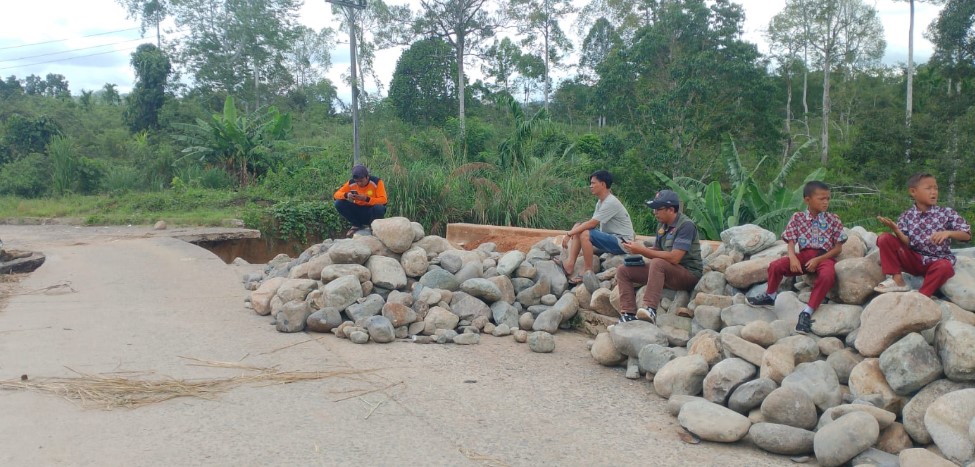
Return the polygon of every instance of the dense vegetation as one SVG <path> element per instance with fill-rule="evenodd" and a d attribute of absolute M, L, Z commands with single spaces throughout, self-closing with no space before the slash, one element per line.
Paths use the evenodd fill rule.
<path fill-rule="evenodd" d="M 630 208 L 640 232 L 649 232 L 651 215 L 641 204 L 665 186 L 681 191 L 704 235 L 711 238 L 728 226 L 752 221 L 778 231 L 788 214 L 802 205 L 797 189 L 808 178 L 822 178 L 834 187 L 834 208 L 848 224 L 873 226 L 873 215 L 894 216 L 908 205 L 904 182 L 911 173 L 925 169 L 939 176 L 943 201 L 973 220 L 975 123 L 975 7 L 967 0 L 947 0 L 940 16 L 925 32 L 938 48 L 933 58 L 918 68 L 881 66 L 884 47 L 877 12 L 861 0 L 790 0 L 769 26 L 770 57 L 741 39 L 743 12 L 734 2 L 693 0 L 595 1 L 579 13 L 579 63 L 566 63 L 573 43 L 563 24 L 571 2 L 523 0 L 491 4 L 466 0 L 432 0 L 426 12 L 370 1 L 366 9 L 353 14 L 360 46 L 359 76 L 372 81 L 374 51 L 397 44 L 407 45 L 385 97 L 381 91 L 361 94 L 361 152 L 364 162 L 388 182 L 391 215 L 405 215 L 441 234 L 447 222 L 472 222 L 566 229 L 592 212 L 587 175 L 606 168 L 619 178 L 613 189 Z M 352 161 L 352 128 L 348 106 L 336 99 L 336 85 L 324 78 L 336 32 L 313 31 L 296 24 L 294 0 L 251 1 L 246 8 L 216 7 L 202 0 L 119 0 L 150 28 L 169 17 L 180 27 L 203 24 L 222 29 L 219 34 L 187 35 L 178 42 L 142 45 L 131 55 L 137 78 L 133 92 L 121 97 L 114 84 L 73 94 L 63 75 L 10 77 L 0 82 L 0 216 L 71 216 L 95 223 L 170 221 L 215 224 L 234 217 L 281 237 L 321 236 L 342 229 L 330 201 L 332 191 L 347 178 Z M 570 65 L 577 73 L 554 86 L 549 72 Z M 469 83 L 465 64 L 480 63 L 485 79 Z M 499 34 L 505 24 L 520 34 L 513 39 Z"/>

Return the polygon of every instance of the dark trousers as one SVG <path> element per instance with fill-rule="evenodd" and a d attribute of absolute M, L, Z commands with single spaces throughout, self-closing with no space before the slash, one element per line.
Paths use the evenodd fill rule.
<path fill-rule="evenodd" d="M 359 227 L 366 227 L 370 226 L 373 220 L 384 218 L 386 210 L 386 205 L 360 206 L 346 200 L 335 200 L 335 206 L 339 214 L 347 220 L 352 226 Z"/>

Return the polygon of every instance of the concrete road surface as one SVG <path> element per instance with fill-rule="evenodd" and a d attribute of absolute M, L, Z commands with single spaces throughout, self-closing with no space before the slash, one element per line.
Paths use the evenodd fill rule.
<path fill-rule="evenodd" d="M 327 335 L 278 333 L 268 319 L 243 308 L 246 292 L 238 280 L 249 268 L 228 266 L 204 249 L 142 228 L 100 228 L 61 226 L 0 226 L 0 236 L 7 247 L 45 252 L 48 262 L 21 282 L 0 312 L 0 381 L 88 375 L 157 379 L 229 378 L 254 373 L 200 362 L 223 362 L 288 371 L 327 371 L 345 374 L 320 380 L 270 385 L 246 384 L 228 389 L 210 399 L 180 398 L 136 408 L 85 408 L 76 401 L 34 391 L 0 390 L 0 466 L 88 465 L 107 466 L 270 465 L 477 465 L 490 466 L 583 465 L 721 465 L 748 466 L 793 465 L 786 457 L 770 455 L 747 445 L 683 444 L 677 437 L 679 426 L 648 382 L 625 380 L 622 369 L 602 368 L 588 354 L 585 335 L 558 333 L 554 354 L 536 354 L 509 338 L 484 337 L 479 345 L 356 344 Z"/>

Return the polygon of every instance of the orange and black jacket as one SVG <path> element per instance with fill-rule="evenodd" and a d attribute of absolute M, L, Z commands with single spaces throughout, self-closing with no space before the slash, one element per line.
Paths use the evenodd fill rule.
<path fill-rule="evenodd" d="M 358 186 L 352 178 L 347 183 L 342 185 L 334 194 L 333 198 L 336 200 L 342 200 L 346 199 L 346 194 L 352 191 L 356 191 L 361 195 L 365 195 L 369 197 L 367 201 L 353 200 L 353 203 L 360 206 L 366 206 L 383 205 L 387 204 L 387 196 L 384 183 L 379 177 L 374 176 L 370 176 L 368 184 L 364 187 Z"/>

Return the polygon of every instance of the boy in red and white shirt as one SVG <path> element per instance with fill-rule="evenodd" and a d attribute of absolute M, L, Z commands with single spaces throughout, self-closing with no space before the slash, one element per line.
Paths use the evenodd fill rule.
<path fill-rule="evenodd" d="M 882 271 L 889 277 L 875 288 L 878 293 L 895 292 L 905 292 L 911 290 L 902 277 L 902 272 L 925 277 L 919 293 L 929 297 L 954 275 L 953 265 L 956 259 L 950 250 L 951 240 L 967 241 L 972 238 L 970 225 L 954 209 L 937 206 L 938 186 L 935 177 L 928 173 L 917 173 L 908 179 L 909 193 L 915 205 L 900 215 L 896 224 L 890 219 L 878 216 L 878 220 L 893 231 L 879 235 L 877 243 L 880 252 Z"/>
<path fill-rule="evenodd" d="M 817 273 L 808 304 L 801 312 L 795 329 L 797 333 L 805 334 L 811 331 L 811 315 L 820 305 L 835 282 L 835 258 L 842 250 L 842 245 L 847 239 L 842 223 L 837 215 L 827 212 L 831 193 L 829 187 L 821 181 L 810 181 L 804 186 L 803 195 L 807 210 L 793 214 L 781 237 L 788 243 L 788 256 L 774 261 L 768 266 L 768 278 L 767 293 L 746 299 L 750 305 L 767 306 L 774 305 L 777 291 L 784 276 L 797 276 L 808 273 Z"/>

